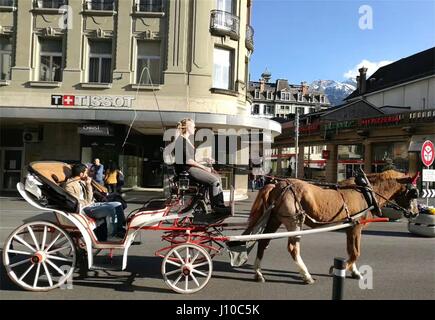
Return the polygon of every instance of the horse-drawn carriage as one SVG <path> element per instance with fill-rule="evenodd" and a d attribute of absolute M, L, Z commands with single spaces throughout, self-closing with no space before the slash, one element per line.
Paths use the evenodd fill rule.
<path fill-rule="evenodd" d="M 13 231 L 6 240 L 3 250 L 3 262 L 7 272 L 12 281 L 22 288 L 31 291 L 47 291 L 61 286 L 71 279 L 77 267 L 96 269 L 100 267 L 94 263 L 95 256 L 103 250 L 122 250 L 122 271 L 127 267 L 128 252 L 139 232 L 149 230 L 158 230 L 163 232 L 162 239 L 169 244 L 154 254 L 163 258 L 161 268 L 162 275 L 165 282 L 172 290 L 181 293 L 191 293 L 199 291 L 207 285 L 212 273 L 212 257 L 228 248 L 232 254 L 232 264 L 236 265 L 245 261 L 233 248 L 248 241 L 252 242 L 287 237 L 291 239 L 300 235 L 354 227 L 373 207 L 354 212 L 351 219 L 336 221 L 321 228 L 311 230 L 291 229 L 284 221 L 288 232 L 275 233 L 270 227 L 274 212 L 283 206 L 277 201 L 285 201 L 291 194 L 288 189 L 281 192 L 281 196 L 272 202 L 268 202 L 261 190 L 254 204 L 249 227 L 240 236 L 230 236 L 223 234 L 227 228 L 244 230 L 245 225 L 224 223 L 222 220 L 211 224 L 195 223 L 195 215 L 207 215 L 208 206 L 205 188 L 199 185 L 192 186 L 188 176 L 180 176 L 172 181 L 170 198 L 148 201 L 143 207 L 133 211 L 128 215 L 126 225 L 127 232 L 124 238 L 117 241 L 105 242 L 99 241 L 95 233 L 98 222 L 86 215 L 77 200 L 66 192 L 60 185 L 71 176 L 71 169 L 69 165 L 59 162 L 34 162 L 28 166 L 28 175 L 24 183 L 18 183 L 17 188 L 22 197 L 35 208 L 54 213 L 55 221 L 46 221 L 40 220 L 25 223 Z M 316 218 L 304 208 L 311 220 Z M 252 216 L 258 213 L 260 209 L 262 218 Z M 286 197 L 282 196 L 286 192 Z"/>

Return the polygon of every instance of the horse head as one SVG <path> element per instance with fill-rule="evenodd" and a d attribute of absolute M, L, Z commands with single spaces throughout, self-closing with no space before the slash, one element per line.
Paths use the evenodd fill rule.
<path fill-rule="evenodd" d="M 417 183 L 419 176 L 418 171 L 414 176 L 410 177 L 408 176 L 396 179 L 400 186 L 399 190 L 394 196 L 395 201 L 398 205 L 406 210 L 404 213 L 405 217 L 410 218 L 414 217 L 418 215 L 417 199 L 419 196 L 419 191 L 417 187 Z"/>

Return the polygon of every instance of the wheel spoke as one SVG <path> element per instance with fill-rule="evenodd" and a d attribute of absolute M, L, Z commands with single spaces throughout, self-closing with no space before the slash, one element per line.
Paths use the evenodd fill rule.
<path fill-rule="evenodd" d="M 207 261 L 203 262 L 198 264 L 192 265 L 195 269 L 196 268 L 206 265 L 207 265 L 210 263 Z"/>
<path fill-rule="evenodd" d="M 46 259 L 46 262 L 54 268 L 60 275 L 65 276 L 64 272 L 61 269 L 48 259 Z"/>
<path fill-rule="evenodd" d="M 62 234 L 60 232 L 53 241 L 49 244 L 45 250 L 46 253 L 58 239 L 59 239 Z"/>
<path fill-rule="evenodd" d="M 191 261 L 191 264 L 193 264 L 196 260 L 200 254 L 200 251 L 197 251 L 197 252 Z"/>
<path fill-rule="evenodd" d="M 46 242 L 47 232 L 47 226 L 44 226 L 43 238 L 42 241 L 41 246 L 41 250 L 44 250 Z"/>
<path fill-rule="evenodd" d="M 53 285 L 53 282 L 50 274 L 47 267 L 46 263 L 43 260 L 42 264 L 43 266 L 48 279 L 50 287 L 54 286 Z"/>
<path fill-rule="evenodd" d="M 168 276 L 174 274 L 178 272 L 181 272 L 179 271 L 181 270 L 178 269 L 165 273 L 165 276 Z"/>
<path fill-rule="evenodd" d="M 69 244 L 68 246 L 66 246 L 52 250 L 53 251 L 48 251 L 47 254 L 52 254 L 66 249 L 70 249 L 70 248 Z"/>
<path fill-rule="evenodd" d="M 168 263 L 176 266 L 179 267 L 182 265 L 180 264 L 168 259 L 167 262 Z"/>
<path fill-rule="evenodd" d="M 27 226 L 27 228 L 33 240 L 37 251 L 41 250 L 40 249 L 39 244 L 34 234 L 33 229 L 29 226 Z"/>
<path fill-rule="evenodd" d="M 36 288 L 39 277 L 40 269 L 41 264 L 39 264 L 38 263 L 37 268 L 34 281 L 33 286 L 35 288 Z"/>
<path fill-rule="evenodd" d="M 18 235 L 14 235 L 14 238 L 18 240 L 21 243 L 27 247 L 33 252 L 36 252 L 37 250 L 29 244 L 23 239 L 19 236 Z"/>
<path fill-rule="evenodd" d="M 14 268 L 15 267 L 23 264 L 27 262 L 28 263 L 30 263 L 30 259 L 26 259 L 22 260 L 13 264 L 9 265 L 10 268 Z"/>
<path fill-rule="evenodd" d="M 193 274 L 192 272 L 190 275 L 197 286 L 198 288 L 200 285 L 196 278 Z"/>
<path fill-rule="evenodd" d="M 189 263 L 190 259 L 189 252 L 189 247 L 186 247 L 186 258 L 185 263 Z"/>
<path fill-rule="evenodd" d="M 72 262 L 74 260 L 70 259 L 61 257 L 49 255 L 45 256 L 49 259 L 56 260 L 64 261 L 68 262 Z"/>
<path fill-rule="evenodd" d="M 185 291 L 188 291 L 188 284 L 189 276 L 187 275 L 185 275 Z"/>
<path fill-rule="evenodd" d="M 173 287 L 174 285 L 175 287 L 181 278 L 183 274 L 182 272 L 173 283 Z"/>
<path fill-rule="evenodd" d="M 22 281 L 29 272 L 33 269 L 35 265 L 33 264 L 31 264 L 31 265 L 26 271 L 19 279 L 19 281 Z"/>
<path fill-rule="evenodd" d="M 11 253 L 12 253 L 24 255 L 32 255 L 32 253 L 23 251 L 15 250 L 9 250 L 6 252 Z"/>
<path fill-rule="evenodd" d="M 174 250 L 173 252 L 176 256 L 181 262 L 183 264 L 185 264 L 185 262 L 178 252 L 176 251 L 178 250 Z"/>
<path fill-rule="evenodd" d="M 193 269 L 190 271 L 201 275 L 205 277 L 207 277 L 207 273 L 206 275 L 204 272 L 194 269 Z"/>

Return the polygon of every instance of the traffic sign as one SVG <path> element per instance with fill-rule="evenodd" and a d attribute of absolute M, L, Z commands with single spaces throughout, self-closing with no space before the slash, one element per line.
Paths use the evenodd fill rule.
<path fill-rule="evenodd" d="M 427 167 L 431 166 L 435 158 L 435 150 L 434 145 L 430 140 L 426 140 L 423 144 L 422 146 L 421 153 L 421 157 L 423 164 Z"/>
<path fill-rule="evenodd" d="M 423 189 L 422 192 L 423 190 L 422 198 L 428 198 L 435 197 L 435 189 Z"/>
<path fill-rule="evenodd" d="M 423 169 L 422 181 L 427 182 L 435 182 L 435 169 Z"/>

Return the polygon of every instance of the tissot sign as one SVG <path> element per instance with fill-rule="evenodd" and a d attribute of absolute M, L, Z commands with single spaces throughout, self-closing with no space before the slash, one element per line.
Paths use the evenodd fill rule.
<path fill-rule="evenodd" d="M 51 95 L 51 105 L 55 106 L 59 106 L 74 107 L 74 106 L 81 107 L 120 107 L 132 108 L 132 102 L 136 98 L 132 96 L 97 96 L 75 95 Z"/>

